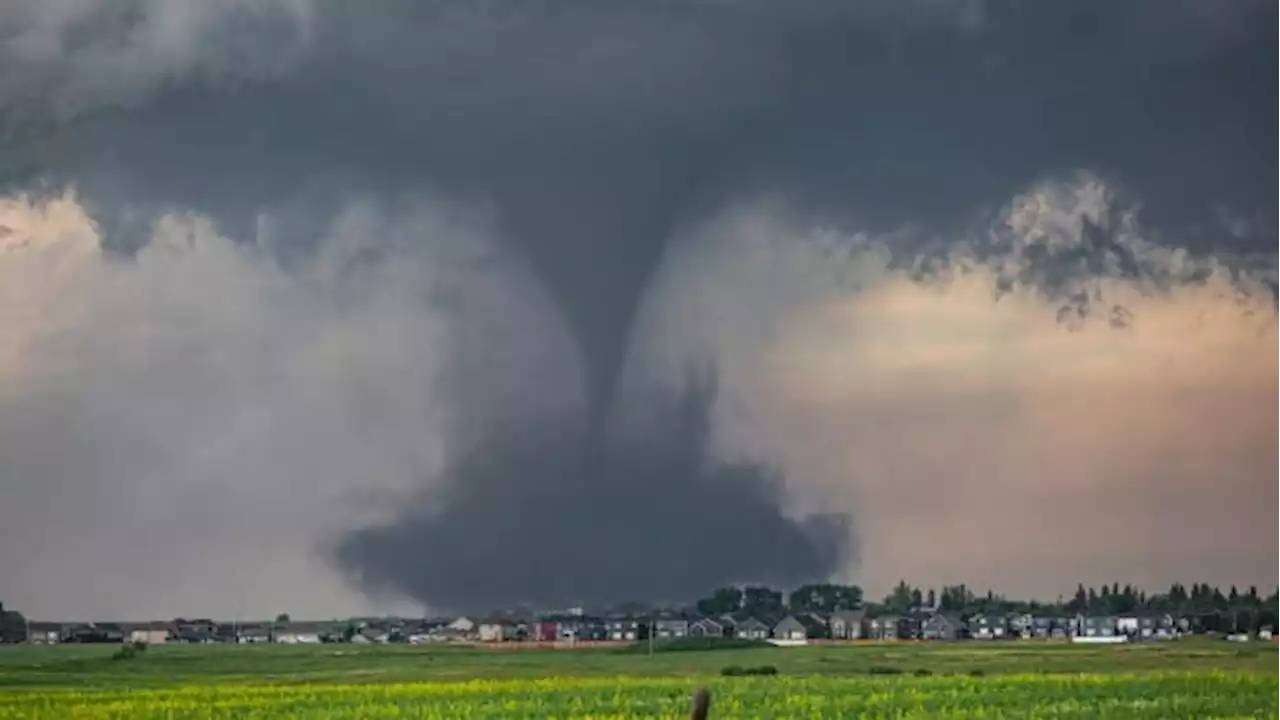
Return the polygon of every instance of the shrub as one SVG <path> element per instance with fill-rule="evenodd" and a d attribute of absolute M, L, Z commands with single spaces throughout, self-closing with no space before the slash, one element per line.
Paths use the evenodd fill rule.
<path fill-rule="evenodd" d="M 919 677 L 930 676 L 933 674 L 932 671 L 926 668 L 917 668 L 911 673 L 914 675 Z"/>
<path fill-rule="evenodd" d="M 128 660 L 136 657 L 146 651 L 148 646 L 145 642 L 139 641 L 124 645 L 117 650 L 112 656 L 112 660 Z"/>
<path fill-rule="evenodd" d="M 903 672 L 900 668 L 888 666 L 871 666 L 867 669 L 867 673 L 871 675 L 897 675 Z"/>
<path fill-rule="evenodd" d="M 753 676 L 770 676 L 777 675 L 778 671 L 776 667 L 772 665 L 766 665 L 754 667 L 745 667 L 734 665 L 724 667 L 721 671 L 721 675 L 730 677 Z"/>

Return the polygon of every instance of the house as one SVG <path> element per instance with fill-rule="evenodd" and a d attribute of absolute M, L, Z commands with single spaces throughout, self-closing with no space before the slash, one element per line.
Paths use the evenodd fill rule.
<path fill-rule="evenodd" d="M 464 635 L 470 635 L 476 631 L 476 622 L 466 616 L 459 616 L 450 622 L 445 626 L 447 629 L 452 630 Z"/>
<path fill-rule="evenodd" d="M 1007 632 L 1010 637 L 1030 638 L 1032 633 L 1033 615 L 1029 613 L 1017 613 L 1007 616 L 1006 621 Z"/>
<path fill-rule="evenodd" d="M 373 626 L 365 626 L 351 636 L 351 642 L 361 644 L 384 644 L 390 641 L 390 633 L 384 629 Z"/>
<path fill-rule="evenodd" d="M 1118 634 L 1118 618 L 1114 616 L 1101 616 L 1082 616 L 1077 618 L 1077 630 L 1076 635 L 1080 637 L 1110 637 Z"/>
<path fill-rule="evenodd" d="M 534 622 L 531 627 L 531 631 L 532 639 L 538 642 L 551 642 L 557 640 L 559 636 L 559 623 L 553 619 L 541 619 Z"/>
<path fill-rule="evenodd" d="M 605 620 L 604 624 L 607 639 L 617 641 L 634 641 L 641 638 L 641 623 L 637 619 L 626 617 L 613 617 Z"/>
<path fill-rule="evenodd" d="M 795 615 L 788 615 L 773 627 L 772 632 L 773 639 L 796 641 L 804 641 L 808 636 L 808 631 L 806 626 Z"/>
<path fill-rule="evenodd" d="M 274 631 L 274 642 L 281 644 L 320 644 L 327 629 L 322 624 L 314 622 L 290 622 L 277 624 Z"/>
<path fill-rule="evenodd" d="M 706 617 L 702 617 L 695 620 L 689 624 L 688 631 L 689 636 L 694 637 L 725 637 L 727 628 L 724 623 L 719 620 Z"/>
<path fill-rule="evenodd" d="M 208 644 L 218 642 L 220 627 L 217 623 L 210 619 L 202 619 L 186 620 L 179 618 L 172 623 L 171 641 L 192 644 Z"/>
<path fill-rule="evenodd" d="M 759 640 L 764 640 L 769 638 L 771 629 L 768 625 L 753 617 L 749 617 L 735 624 L 734 632 L 736 637 L 744 639 Z"/>
<path fill-rule="evenodd" d="M 901 638 L 900 623 L 902 619 L 895 615 L 887 615 L 866 620 L 866 637 L 875 640 L 892 640 Z"/>
<path fill-rule="evenodd" d="M 611 633 L 605 621 L 598 618 L 582 617 L 578 632 L 578 639 L 585 641 L 602 641 L 610 639 Z M 633 621 L 634 623 L 636 637 L 639 638 L 639 629 L 641 625 L 638 621 Z"/>
<path fill-rule="evenodd" d="M 235 627 L 235 642 L 238 644 L 262 644 L 272 642 L 273 636 L 271 625 L 262 623 L 249 623 L 245 624 L 240 624 Z"/>
<path fill-rule="evenodd" d="M 926 640 L 937 640 L 946 641 L 959 639 L 964 635 L 966 628 L 965 624 L 958 615 L 947 612 L 936 612 L 922 622 L 920 627 L 919 638 Z"/>
<path fill-rule="evenodd" d="M 860 610 L 854 611 L 835 611 L 828 617 L 827 622 L 831 638 L 841 640 L 849 640 L 858 639 L 863 636 L 863 624 L 865 617 L 865 612 Z"/>
<path fill-rule="evenodd" d="M 1168 637 L 1172 635 L 1173 621 L 1172 616 L 1150 613 L 1136 613 L 1117 616 L 1116 621 L 1116 632 L 1128 636 L 1133 639 L 1151 640 L 1160 637 Z"/>
<path fill-rule="evenodd" d="M 492 618 L 481 621 L 477 628 L 479 642 L 501 642 L 513 640 L 515 636 L 515 629 L 514 624 L 507 620 L 499 618 Z"/>
<path fill-rule="evenodd" d="M 661 618 L 654 621 L 653 627 L 654 636 L 658 639 L 668 639 L 683 638 L 689 635 L 690 625 L 689 621 L 683 618 Z"/>
<path fill-rule="evenodd" d="M 60 623 L 48 622 L 28 622 L 27 642 L 37 644 L 55 644 L 61 642 L 63 637 L 63 628 Z"/>
<path fill-rule="evenodd" d="M 126 625 L 122 623 L 122 629 L 126 631 L 125 639 L 130 643 L 161 644 L 168 642 L 171 632 L 171 627 L 169 623 L 161 622 L 134 623 Z"/>
<path fill-rule="evenodd" d="M 970 617 L 967 623 L 968 636 L 977 639 L 1004 639 L 1010 634 L 1008 620 L 1003 615 L 983 613 Z"/>

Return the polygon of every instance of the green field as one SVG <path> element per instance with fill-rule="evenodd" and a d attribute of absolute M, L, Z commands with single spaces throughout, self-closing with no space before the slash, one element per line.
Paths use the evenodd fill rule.
<path fill-rule="evenodd" d="M 481 718 L 514 717 L 603 718 L 680 717 L 696 684 L 713 688 L 713 717 L 798 717 L 953 718 L 1002 717 L 1077 718 L 1276 717 L 1279 684 L 1275 643 L 1232 644 L 1220 641 L 1182 641 L 1158 644 L 1101 646 L 1029 643 L 884 644 L 645 653 L 610 650 L 498 650 L 401 646 L 156 646 L 131 659 L 112 659 L 116 646 L 0 647 L 0 717 L 98 718 L 117 717 L 351 717 Z M 726 666 L 755 667 L 767 665 L 777 669 L 774 677 L 721 677 Z"/>

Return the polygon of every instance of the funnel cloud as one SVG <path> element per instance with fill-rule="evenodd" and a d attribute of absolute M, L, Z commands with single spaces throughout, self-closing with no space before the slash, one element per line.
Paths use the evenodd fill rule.
<path fill-rule="evenodd" d="M 1077 3 L 688 0 L 432 2 L 22 0 L 0 11 L 0 387 L 0 571 L 16 581 L 3 600 L 34 615 L 324 614 L 412 606 L 464 611 L 640 600 L 683 601 L 721 583 L 856 579 L 874 592 L 902 577 L 1056 595 L 1078 580 L 1018 571 L 1068 547 L 1081 553 L 1065 567 L 1086 582 L 1116 554 L 1009 518 L 1041 516 L 1053 507 L 1111 507 L 1097 521 L 1129 538 L 1143 582 L 1187 581 L 1185 557 L 1200 557 L 1198 579 L 1273 583 L 1272 517 L 1239 517 L 1200 494 L 1214 482 L 1275 499 L 1275 416 L 1262 407 L 1275 383 L 1274 3 L 1110 2 Z M 980 525 L 1022 538 L 968 557 L 953 539 Z M 1096 403 L 1125 396 L 1125 427 Z M 1199 506 L 1201 534 L 1179 522 Z M 198 556 L 203 572 L 172 572 Z"/>

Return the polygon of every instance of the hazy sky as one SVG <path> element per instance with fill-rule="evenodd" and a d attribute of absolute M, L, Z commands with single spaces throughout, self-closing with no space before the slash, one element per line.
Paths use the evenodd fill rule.
<path fill-rule="evenodd" d="M 34 617 L 306 616 L 536 602 L 678 599 L 702 581 L 800 581 L 830 573 L 881 594 L 900 578 L 1053 598 L 1084 582 L 1276 584 L 1277 380 L 1274 3 L 1179 0 L 1027 5 L 1015 2 L 723 1 L 378 4 L 368 7 L 324 0 L 21 0 L 0 11 L 0 348 L 0 599 Z M 714 367 L 718 386 L 710 439 L 669 413 L 690 367 Z M 632 566 L 648 561 L 653 580 L 636 586 Z"/>

